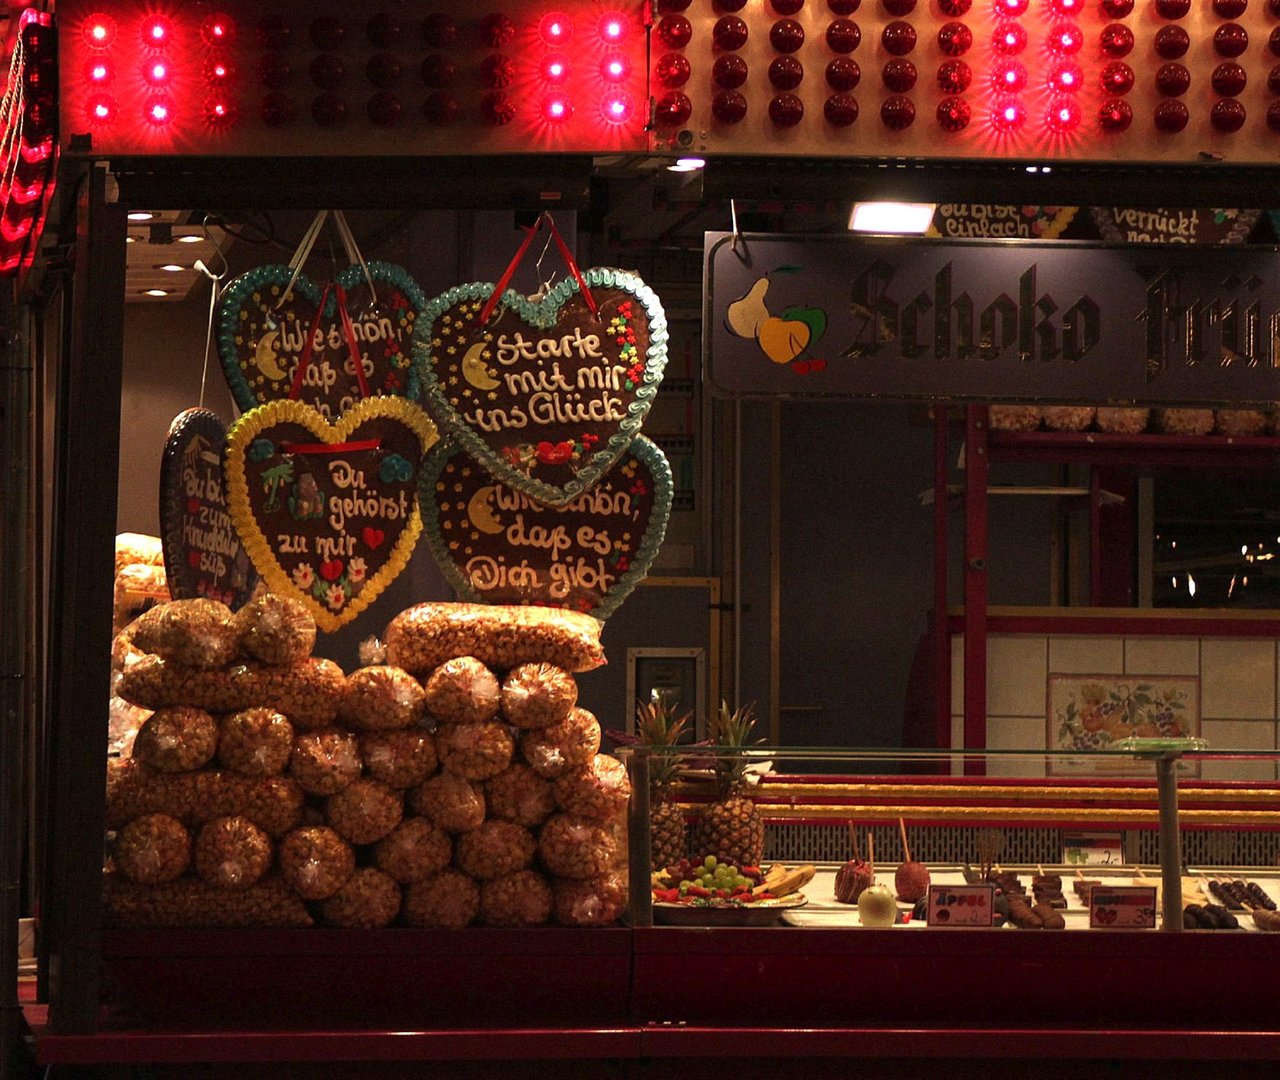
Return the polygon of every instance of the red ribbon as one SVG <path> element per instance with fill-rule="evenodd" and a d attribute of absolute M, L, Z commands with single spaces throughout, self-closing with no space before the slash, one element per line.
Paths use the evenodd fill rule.
<path fill-rule="evenodd" d="M 328 283 L 323 290 L 310 326 L 295 372 L 289 395 L 289 400 L 297 400 L 300 396 L 305 376 L 313 357 L 315 336 L 320 324 L 330 293 L 334 293 L 343 334 L 354 369 L 358 387 L 363 398 L 369 397 L 369 391 L 353 326 L 347 308 L 345 291 L 341 285 Z"/>
<path fill-rule="evenodd" d="M 527 234 L 504 273 L 488 298 L 478 317 L 477 325 L 484 326 L 505 292 L 518 266 L 527 252 L 533 240 L 545 222 L 549 228 L 551 236 L 581 292 L 591 314 L 598 318 L 598 307 L 581 273 L 577 264 L 550 215 L 544 212 L 533 226 L 525 230 Z"/>
<path fill-rule="evenodd" d="M 352 453 L 380 449 L 381 439 L 374 439 L 352 441 L 335 444 L 324 443 L 308 444 L 295 444 L 289 443 L 281 444 L 279 448 L 282 453 L 291 454 Z"/>

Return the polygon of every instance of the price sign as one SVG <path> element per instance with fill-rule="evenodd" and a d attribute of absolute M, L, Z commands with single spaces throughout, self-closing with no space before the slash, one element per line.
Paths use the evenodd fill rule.
<path fill-rule="evenodd" d="M 994 909 L 993 901 L 994 889 L 993 885 L 930 885 L 926 923 L 930 926 L 971 928 L 992 926 Z"/>
<path fill-rule="evenodd" d="M 1116 865 L 1124 863 L 1121 833 L 1081 834 L 1066 834 L 1063 839 L 1063 862 L 1068 865 Z"/>
<path fill-rule="evenodd" d="M 1154 928 L 1156 919 L 1156 890 L 1154 886 L 1120 886 L 1112 887 L 1094 886 L 1090 892 L 1090 927 L 1136 929 Z"/>

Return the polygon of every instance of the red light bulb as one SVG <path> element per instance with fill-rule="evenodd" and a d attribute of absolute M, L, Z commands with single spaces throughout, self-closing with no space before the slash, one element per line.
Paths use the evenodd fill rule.
<path fill-rule="evenodd" d="M 857 120 L 859 109 L 857 101 L 853 97 L 843 94 L 833 94 L 828 97 L 824 103 L 824 117 L 833 127 L 842 128 L 850 126 Z"/>
<path fill-rule="evenodd" d="M 1061 23 L 1054 26 L 1049 33 L 1048 44 L 1050 51 L 1059 54 L 1069 55 L 1077 53 L 1083 45 L 1083 34 L 1077 25 L 1070 23 Z"/>
<path fill-rule="evenodd" d="M 172 38 L 172 27 L 168 20 L 159 16 L 154 16 L 144 21 L 142 32 L 143 44 L 148 47 L 157 48 L 168 44 Z"/>
<path fill-rule="evenodd" d="M 564 45 L 573 37 L 573 24 L 569 17 L 562 12 L 549 12 L 538 23 L 538 34 L 547 45 L 557 46 Z"/>
<path fill-rule="evenodd" d="M 728 52 L 739 50 L 747 41 L 749 34 L 747 23 L 737 16 L 724 16 L 715 23 L 712 30 L 712 37 L 715 47 L 720 50 Z"/>
<path fill-rule="evenodd" d="M 1134 5 L 1134 0 L 1102 0 L 1102 9 L 1107 16 L 1113 19 L 1121 19 L 1126 17 L 1132 12 Z"/>
<path fill-rule="evenodd" d="M 997 100 L 992 110 L 990 119 L 992 126 L 1002 133 L 1007 133 L 1015 131 L 1022 126 L 1026 118 L 1026 112 L 1024 106 L 1017 99 L 1005 97 Z"/>
<path fill-rule="evenodd" d="M 1022 15 L 1027 10 L 1028 0 L 994 0 L 994 12 L 999 17 L 1014 17 Z"/>
<path fill-rule="evenodd" d="M 541 114 L 548 123 L 561 123 L 570 119 L 573 114 L 573 108 L 571 100 L 563 94 L 557 93 L 546 96 L 543 100 L 541 106 Z"/>
<path fill-rule="evenodd" d="M 1079 65 L 1069 61 L 1060 63 L 1050 71 L 1047 81 L 1050 89 L 1062 93 L 1074 93 L 1079 90 L 1084 80 L 1083 72 Z"/>
<path fill-rule="evenodd" d="M 1132 121 L 1132 110 L 1128 103 L 1117 99 L 1111 99 L 1103 103 L 1099 111 L 1099 126 L 1106 133 L 1118 133 L 1127 129 Z"/>
<path fill-rule="evenodd" d="M 1280 133 L 1280 101 L 1270 103 L 1266 115 L 1266 123 L 1268 128 L 1274 133 Z"/>
<path fill-rule="evenodd" d="M 1177 63 L 1169 63 L 1161 66 L 1157 71 L 1155 78 L 1157 92 L 1166 97 L 1178 97 L 1185 93 L 1190 86 L 1191 79 L 1190 73 L 1186 67 Z"/>
<path fill-rule="evenodd" d="M 1268 49 L 1274 55 L 1280 56 L 1280 27 L 1276 27 L 1271 33 L 1268 42 Z"/>
<path fill-rule="evenodd" d="M 235 74 L 235 68 L 228 62 L 221 59 L 210 59 L 204 66 L 204 77 L 206 82 L 211 85 L 223 85 L 232 81 Z"/>
<path fill-rule="evenodd" d="M 856 12 L 860 5 L 861 0 L 828 0 L 827 6 L 832 13 L 838 16 L 847 16 Z M 941 0 L 942 3 L 955 2 L 957 0 Z M 967 4 L 970 0 L 964 0 Z"/>
<path fill-rule="evenodd" d="M 712 71 L 712 79 L 715 84 L 727 90 L 733 90 L 743 85 L 748 77 L 748 67 L 746 63 L 740 56 L 734 55 L 720 56 L 714 63 Z"/>
<path fill-rule="evenodd" d="M 692 35 L 692 28 L 688 19 L 682 15 L 665 15 L 657 24 L 657 33 L 659 38 L 668 49 L 681 49 L 687 45 Z"/>
<path fill-rule="evenodd" d="M 153 97 L 148 99 L 144 105 L 143 116 L 148 123 L 158 127 L 165 126 L 173 120 L 173 106 L 167 97 Z"/>
<path fill-rule="evenodd" d="M 654 120 L 657 125 L 666 127 L 681 126 L 688 121 L 692 113 L 692 104 L 689 98 L 679 91 L 670 91 L 657 100 L 655 105 Z"/>
<path fill-rule="evenodd" d="M 1247 0 L 1213 0 L 1213 9 L 1216 16 L 1225 19 L 1235 19 L 1244 13 L 1247 7 Z"/>
<path fill-rule="evenodd" d="M 1235 23 L 1228 23 L 1219 27 L 1215 32 L 1213 38 L 1213 45 L 1215 50 L 1219 55 L 1230 58 L 1234 58 L 1245 52 L 1248 46 L 1248 35 L 1245 28 Z"/>
<path fill-rule="evenodd" d="M 858 64 L 849 57 L 836 57 L 828 63 L 824 73 L 826 82 L 832 89 L 842 93 L 848 92 L 856 88 L 860 80 L 860 69 Z"/>
<path fill-rule="evenodd" d="M 971 48 L 973 41 L 972 31 L 964 24 L 959 22 L 950 22 L 943 25 L 938 31 L 937 38 L 939 49 L 945 56 L 956 57 L 961 56 Z"/>
<path fill-rule="evenodd" d="M 85 69 L 85 80 L 94 85 L 101 86 L 108 85 L 114 78 L 115 70 L 113 64 L 104 57 L 96 57 L 89 61 Z"/>
<path fill-rule="evenodd" d="M 936 111 L 937 122 L 942 129 L 949 132 L 957 132 L 967 127 L 971 119 L 971 107 L 960 97 L 949 97 L 942 100 L 939 104 Z"/>
<path fill-rule="evenodd" d="M 1026 87 L 1028 75 L 1026 68 L 1021 64 L 1015 61 L 999 61 L 993 67 L 991 73 L 991 81 L 993 90 L 1000 93 L 1016 92 Z"/>
<path fill-rule="evenodd" d="M 1267 85 L 1268 92 L 1273 95 L 1280 96 L 1280 64 L 1271 69 L 1268 76 Z"/>
<path fill-rule="evenodd" d="M 770 64 L 768 70 L 768 77 L 771 84 L 777 89 L 783 91 L 793 90 L 800 85 L 804 76 L 803 66 L 799 60 L 792 56 L 781 56 L 775 58 Z"/>
<path fill-rule="evenodd" d="M 153 59 L 146 62 L 143 67 L 142 72 L 143 78 L 149 85 L 157 87 L 167 85 L 171 78 L 171 72 L 168 62 L 163 59 Z"/>
<path fill-rule="evenodd" d="M 1027 35 L 1025 30 L 1021 25 L 1011 22 L 1000 22 L 993 31 L 992 47 L 995 52 L 1004 55 L 1014 55 L 1020 52 L 1025 48 L 1027 41 Z"/>
<path fill-rule="evenodd" d="M 943 14 L 950 17 L 957 17 L 962 16 L 967 13 L 971 6 L 972 0 L 939 0 L 939 7 Z"/>
<path fill-rule="evenodd" d="M 1075 100 L 1063 97 L 1057 97 L 1051 101 L 1047 109 L 1045 121 L 1048 128 L 1055 133 L 1064 134 L 1073 130 L 1078 126 L 1081 118 L 1080 107 Z"/>
<path fill-rule="evenodd" d="M 623 92 L 615 91 L 605 96 L 602 102 L 601 109 L 602 116 L 607 123 L 614 124 L 626 124 L 634 114 L 634 102 L 630 95 Z"/>
<path fill-rule="evenodd" d="M 1188 13 L 1191 7 L 1191 0 L 1156 0 L 1156 11 L 1161 17 L 1171 20 L 1181 19 Z"/>
<path fill-rule="evenodd" d="M 747 113 L 748 106 L 746 98 L 741 94 L 735 91 L 723 91 L 716 94 L 712 101 L 711 107 L 713 115 L 718 122 L 724 124 L 735 124 L 744 119 Z"/>
<path fill-rule="evenodd" d="M 481 114 L 485 122 L 493 126 L 504 126 L 514 119 L 516 110 L 514 104 L 506 93 L 500 90 L 492 90 L 485 94 L 481 101 Z"/>
<path fill-rule="evenodd" d="M 882 69 L 882 80 L 887 89 L 893 93 L 902 94 L 908 92 L 915 86 L 917 79 L 917 69 L 911 61 L 903 59 L 894 59 L 885 63 Z"/>
<path fill-rule="evenodd" d="M 1189 119 L 1189 113 L 1185 104 L 1180 101 L 1171 100 L 1161 102 L 1154 110 L 1153 119 L 1156 130 L 1164 134 L 1172 134 L 1180 132 L 1186 127 Z"/>
<path fill-rule="evenodd" d="M 117 27 L 115 19 L 106 14 L 93 14 L 85 21 L 82 32 L 84 40 L 90 48 L 101 49 L 109 47 L 116 39 Z"/>
<path fill-rule="evenodd" d="M 618 44 L 626 38 L 630 25 L 627 16 L 617 11 L 603 13 L 598 22 L 597 27 L 600 37 L 608 44 Z"/>
<path fill-rule="evenodd" d="M 1125 95 L 1132 89 L 1135 79 L 1133 70 L 1127 63 L 1116 61 L 1107 65 L 1103 70 L 1100 76 L 1100 84 L 1104 93 L 1116 95 Z"/>
<path fill-rule="evenodd" d="M 1073 16 L 1078 14 L 1084 7 L 1083 0 L 1050 0 L 1049 5 L 1050 9 L 1055 15 L 1064 16 Z"/>
<path fill-rule="evenodd" d="M 910 99 L 902 97 L 889 97 L 881 104 L 881 119 L 884 126 L 893 131 L 901 131 L 911 126 L 915 118 L 915 107 Z"/>
<path fill-rule="evenodd" d="M 777 52 L 785 54 L 795 53 L 803 44 L 805 37 L 804 29 L 800 23 L 791 19 L 781 19 L 774 23 L 769 32 L 770 43 Z"/>
<path fill-rule="evenodd" d="M 911 24 L 901 21 L 896 21 L 889 24 L 883 29 L 881 39 L 884 49 L 893 56 L 903 56 L 908 54 L 914 49 L 917 39 L 916 31 Z"/>
<path fill-rule="evenodd" d="M 238 109 L 232 101 L 223 97 L 214 96 L 210 98 L 205 102 L 203 110 L 206 123 L 212 127 L 224 127 L 232 125 L 238 117 Z"/>
<path fill-rule="evenodd" d="M 664 86 L 673 89 L 683 85 L 687 82 L 691 74 L 691 66 L 687 58 L 679 53 L 668 53 L 660 57 L 655 67 L 655 79 Z"/>
<path fill-rule="evenodd" d="M 628 78 L 631 72 L 631 65 L 627 57 L 621 54 L 615 53 L 606 55 L 602 60 L 600 66 L 601 77 L 607 82 L 623 82 Z"/>
<path fill-rule="evenodd" d="M 554 85 L 562 84 L 568 79 L 571 68 L 569 61 L 563 54 L 550 54 L 542 58 L 540 65 L 540 73 L 543 80 Z"/>
<path fill-rule="evenodd" d="M 785 16 L 794 15 L 804 7 L 804 0 L 770 0 L 770 5 L 777 14 Z"/>
<path fill-rule="evenodd" d="M 1134 47 L 1134 36 L 1131 30 L 1120 24 L 1113 24 L 1107 26 L 1102 30 L 1099 40 L 1103 53 L 1108 56 L 1118 58 L 1128 55 Z"/>
<path fill-rule="evenodd" d="M 782 93 L 774 96 L 770 101 L 768 111 L 771 122 L 777 127 L 786 128 L 794 127 L 803 119 L 804 111 L 804 105 L 800 98 L 791 93 Z"/>
<path fill-rule="evenodd" d="M 1188 33 L 1180 27 L 1174 26 L 1162 27 L 1155 35 L 1154 46 L 1158 55 L 1167 60 L 1177 59 L 1185 55 L 1189 48 L 1190 40 Z"/>
<path fill-rule="evenodd" d="M 206 17 L 202 23 L 201 32 L 202 39 L 207 46 L 215 47 L 229 44 L 235 40 L 236 34 L 236 25 L 225 13 L 217 12 Z"/>
<path fill-rule="evenodd" d="M 1215 130 L 1226 133 L 1232 133 L 1238 131 L 1244 125 L 1246 118 L 1246 111 L 1244 105 L 1235 98 L 1224 98 L 1215 102 L 1210 111 L 1210 121 Z"/>
<path fill-rule="evenodd" d="M 891 15 L 898 16 L 904 16 L 912 12 L 916 6 L 916 0 L 883 0 L 884 7 Z"/>
<path fill-rule="evenodd" d="M 89 98 L 86 107 L 87 120 L 94 125 L 105 125 L 113 122 L 118 114 L 118 106 L 116 100 L 111 95 L 99 94 Z"/>
<path fill-rule="evenodd" d="M 288 126 L 296 119 L 297 111 L 295 102 L 288 95 L 280 93 L 270 93 L 263 97 L 260 103 L 260 115 L 263 121 L 268 127 L 277 128 Z"/>
<path fill-rule="evenodd" d="M 1228 97 L 1234 97 L 1242 93 L 1247 83 L 1247 76 L 1243 67 L 1236 63 L 1228 61 L 1218 65 L 1211 74 L 1211 85 L 1215 93 Z"/>
<path fill-rule="evenodd" d="M 828 26 L 826 33 L 826 42 L 831 51 L 840 54 L 847 54 L 853 52 L 861 42 L 861 31 L 857 24 L 847 19 L 837 19 Z"/>
<path fill-rule="evenodd" d="M 970 86 L 972 79 L 972 71 L 968 64 L 961 60 L 949 60 L 940 65 L 937 72 L 937 81 L 940 89 L 944 94 L 953 95 L 964 92 Z"/>
<path fill-rule="evenodd" d="M 427 121 L 434 126 L 445 126 L 453 122 L 456 118 L 460 108 L 458 101 L 452 94 L 440 91 L 436 91 L 429 95 L 423 103 L 423 114 Z"/>
<path fill-rule="evenodd" d="M 457 75 L 456 64 L 449 58 L 441 54 L 430 54 L 423 60 L 420 70 L 421 77 L 425 85 L 433 89 L 443 89 L 452 84 Z"/>

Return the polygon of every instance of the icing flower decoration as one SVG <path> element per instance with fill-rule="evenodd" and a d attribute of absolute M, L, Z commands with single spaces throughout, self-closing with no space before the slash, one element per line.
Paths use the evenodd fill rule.
<path fill-rule="evenodd" d="M 248 460 L 255 463 L 266 460 L 275 454 L 276 450 L 275 445 L 268 439 L 255 439 L 247 449 L 245 455 Z"/>
<path fill-rule="evenodd" d="M 309 589 L 315 580 L 314 571 L 310 564 L 300 564 L 294 568 L 291 575 L 295 584 L 299 590 L 305 591 Z"/>
<path fill-rule="evenodd" d="M 346 595 L 342 585 L 334 584 L 328 588 L 325 598 L 326 602 L 330 609 L 336 611 L 340 609 L 346 601 Z"/>
<path fill-rule="evenodd" d="M 348 567 L 348 575 L 351 582 L 360 582 L 364 580 L 367 568 L 364 559 L 357 556 L 349 560 Z"/>
<path fill-rule="evenodd" d="M 413 466 L 403 456 L 396 454 L 388 454 L 383 458 L 379 472 L 380 478 L 384 483 L 407 482 L 413 478 Z"/>
<path fill-rule="evenodd" d="M 648 489 L 644 481 L 640 479 L 636 479 L 629 488 L 629 493 L 635 495 L 643 495 L 647 493 Z"/>

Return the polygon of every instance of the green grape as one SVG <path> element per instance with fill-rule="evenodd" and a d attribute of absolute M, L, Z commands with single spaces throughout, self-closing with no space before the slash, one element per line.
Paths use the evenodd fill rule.
<path fill-rule="evenodd" d="M 717 858 L 713 855 L 706 855 L 703 865 L 707 868 L 714 868 L 717 864 Z"/>

